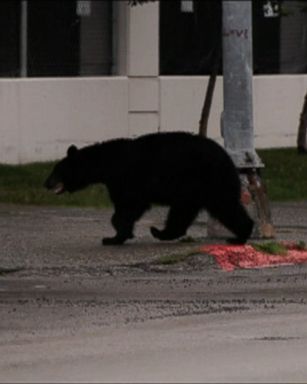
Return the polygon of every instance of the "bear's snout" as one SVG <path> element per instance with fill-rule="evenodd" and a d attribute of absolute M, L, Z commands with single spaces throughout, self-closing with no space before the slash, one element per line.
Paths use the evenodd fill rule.
<path fill-rule="evenodd" d="M 64 183 L 55 179 L 53 176 L 54 175 L 52 175 L 48 177 L 44 183 L 44 187 L 49 190 L 51 190 L 56 194 L 60 194 L 64 192 L 65 190 Z"/>

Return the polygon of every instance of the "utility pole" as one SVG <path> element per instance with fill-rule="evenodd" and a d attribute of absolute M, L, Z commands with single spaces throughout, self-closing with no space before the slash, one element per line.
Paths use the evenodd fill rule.
<path fill-rule="evenodd" d="M 22 0 L 21 3 L 21 8 L 20 29 L 20 76 L 23 77 L 27 77 L 27 64 L 28 46 L 27 42 L 28 14 L 28 5 L 27 0 Z"/>
<path fill-rule="evenodd" d="M 260 177 L 260 169 L 264 166 L 256 152 L 254 146 L 253 101 L 253 87 L 252 26 L 252 1 L 245 1 L 223 0 L 222 5 L 222 31 L 223 65 L 224 110 L 221 119 L 221 127 L 225 148 L 230 155 L 239 171 L 242 184 L 242 201 L 251 216 L 255 221 L 255 229 L 252 237 L 270 238 L 274 236 L 274 230 L 271 220 L 269 205 L 265 189 Z M 209 220 L 208 231 L 209 236 L 216 236 L 221 232 L 216 222 L 212 220 L 213 225 Z"/>

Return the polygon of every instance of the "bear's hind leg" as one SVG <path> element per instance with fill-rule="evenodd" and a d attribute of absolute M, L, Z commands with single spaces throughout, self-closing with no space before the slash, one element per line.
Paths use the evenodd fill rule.
<path fill-rule="evenodd" d="M 132 206 L 128 206 L 122 207 L 117 206 L 111 220 L 113 226 L 117 234 L 113 237 L 103 238 L 102 242 L 104 246 L 105 245 L 119 245 L 123 244 L 126 240 L 134 237 L 133 232 L 135 222 L 142 216 L 147 209 L 149 209 L 149 205 L 137 206 Z"/>
<path fill-rule="evenodd" d="M 171 206 L 168 215 L 165 227 L 163 230 L 160 230 L 155 227 L 151 227 L 151 234 L 156 238 L 160 240 L 172 240 L 176 239 L 185 235 L 188 228 L 192 223 L 196 217 L 200 209 L 198 206 L 187 206 L 183 203 Z"/>

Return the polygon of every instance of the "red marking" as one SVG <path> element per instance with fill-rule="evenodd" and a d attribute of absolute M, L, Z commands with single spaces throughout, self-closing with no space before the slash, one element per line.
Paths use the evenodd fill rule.
<path fill-rule="evenodd" d="M 250 245 L 206 245 L 201 247 L 201 252 L 215 256 L 216 259 L 221 268 L 227 271 L 232 271 L 236 268 L 246 269 L 257 268 L 262 268 L 281 265 L 289 265 L 307 262 L 307 251 L 299 249 L 296 244 L 285 242 L 283 244 L 287 249 L 287 255 L 275 255 L 262 252 L 256 250 Z"/>
<path fill-rule="evenodd" d="M 251 203 L 252 199 L 251 195 L 248 190 L 241 192 L 241 201 L 243 205 L 249 205 Z"/>

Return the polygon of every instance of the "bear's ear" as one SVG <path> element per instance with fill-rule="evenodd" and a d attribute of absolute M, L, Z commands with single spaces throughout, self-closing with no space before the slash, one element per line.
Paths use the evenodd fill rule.
<path fill-rule="evenodd" d="M 75 145 L 71 145 L 68 149 L 67 152 L 67 156 L 70 157 L 74 156 L 77 152 L 78 150 L 76 146 Z"/>

